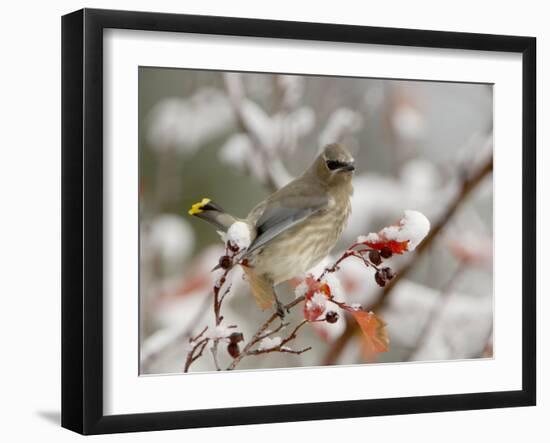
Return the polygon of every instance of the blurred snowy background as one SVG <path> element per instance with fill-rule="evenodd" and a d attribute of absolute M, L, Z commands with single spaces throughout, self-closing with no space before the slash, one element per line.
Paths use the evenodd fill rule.
<path fill-rule="evenodd" d="M 492 356 L 493 305 L 492 280 L 492 177 L 489 171 L 471 183 L 470 178 L 492 162 L 492 85 L 352 78 L 230 73 L 157 68 L 140 68 L 139 94 L 140 215 L 140 353 L 142 374 L 181 373 L 185 361 L 187 337 L 213 322 L 212 287 L 219 273 L 210 272 L 223 252 L 223 244 L 211 225 L 187 215 L 189 206 L 207 196 L 236 216 L 245 216 L 256 203 L 303 171 L 327 142 L 345 142 L 357 161 L 352 216 L 332 259 L 358 237 L 397 221 L 406 208 L 423 212 L 440 230 L 415 257 L 391 258 L 393 270 L 407 269 L 394 286 L 383 292 L 363 265 L 348 259 L 337 276 L 349 302 L 375 308 L 388 325 L 391 351 L 378 355 L 377 362 L 462 359 Z M 240 369 L 363 363 L 361 339 L 344 315 L 334 324 L 323 323 L 303 329 L 295 347 L 313 346 L 312 350 L 300 355 L 275 353 L 244 359 Z M 239 270 L 233 272 L 233 289 L 222 307 L 227 323 L 236 323 L 247 339 L 268 315 L 258 309 Z M 193 364 L 192 371 L 214 370 L 209 354 Z M 293 290 L 282 284 L 277 291 L 283 301 L 293 300 Z M 295 320 L 300 316 L 299 309 L 289 317 Z"/>

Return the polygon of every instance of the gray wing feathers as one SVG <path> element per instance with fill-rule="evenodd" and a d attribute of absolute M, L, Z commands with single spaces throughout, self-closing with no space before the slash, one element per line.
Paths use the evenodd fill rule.
<path fill-rule="evenodd" d="M 326 197 L 319 197 L 315 198 L 309 197 L 307 201 L 303 198 L 292 199 L 283 203 L 284 205 L 280 205 L 268 206 L 258 220 L 256 224 L 257 236 L 246 251 L 244 257 L 248 256 L 252 252 L 264 245 L 282 233 L 293 227 L 327 206 L 328 200 Z M 301 208 L 300 204 L 305 204 Z"/>

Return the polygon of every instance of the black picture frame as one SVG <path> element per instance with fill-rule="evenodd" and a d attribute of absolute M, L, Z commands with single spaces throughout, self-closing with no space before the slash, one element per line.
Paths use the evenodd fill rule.
<path fill-rule="evenodd" d="M 536 60 L 536 38 L 526 37 L 418 30 L 189 15 L 84 9 L 63 16 L 62 21 L 62 426 L 83 434 L 94 434 L 297 421 L 536 405 L 536 400 Z M 103 30 L 109 28 L 308 40 L 509 52 L 522 54 L 523 77 L 522 130 L 523 179 L 522 322 L 522 390 L 476 393 L 266 406 L 119 415 L 104 415 L 103 408 L 103 89 Z"/>

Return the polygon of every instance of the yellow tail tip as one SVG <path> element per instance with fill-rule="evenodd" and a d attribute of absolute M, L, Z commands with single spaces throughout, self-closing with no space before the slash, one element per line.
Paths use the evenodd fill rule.
<path fill-rule="evenodd" d="M 188 212 L 189 215 L 194 215 L 203 212 L 203 207 L 208 204 L 211 200 L 208 198 L 203 198 L 201 201 L 196 203 L 192 205 Z"/>

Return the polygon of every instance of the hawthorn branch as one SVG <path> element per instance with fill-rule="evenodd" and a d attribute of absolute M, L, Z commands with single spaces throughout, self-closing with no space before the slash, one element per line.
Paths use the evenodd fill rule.
<path fill-rule="evenodd" d="M 227 368 L 227 370 L 234 370 L 239 363 L 245 356 L 250 355 L 249 353 L 255 344 L 262 340 L 266 334 L 269 335 L 271 334 L 266 332 L 269 326 L 279 317 L 275 311 L 259 328 L 253 336 L 244 347 L 238 356 L 234 358 L 230 365 Z M 305 296 L 301 296 L 285 305 L 283 309 L 288 312 L 294 307 L 305 300 Z M 281 325 L 278 330 L 282 329 Z"/>
<path fill-rule="evenodd" d="M 422 243 L 416 249 L 416 253 L 408 262 L 385 287 L 377 301 L 369 307 L 369 310 L 376 311 L 384 307 L 393 289 L 397 283 L 409 273 L 416 263 L 416 259 L 421 256 L 431 247 L 435 240 L 466 199 L 470 196 L 472 192 L 479 184 L 482 180 L 492 172 L 493 168 L 493 156 L 491 155 L 479 169 L 471 175 L 464 178 L 460 190 L 454 198 L 449 204 L 444 214 L 432 228 Z M 351 339 L 359 330 L 358 325 L 348 322 L 345 331 L 334 343 L 327 353 L 323 361 L 323 365 L 330 365 L 335 364 L 343 350 Z"/>
<path fill-rule="evenodd" d="M 321 319 L 313 320 L 304 320 L 297 325 L 291 333 L 276 346 L 266 349 L 253 349 L 256 344 L 260 343 L 263 339 L 272 336 L 290 324 L 282 322 L 272 331 L 268 331 L 268 327 L 279 317 L 275 312 L 262 324 L 237 357 L 236 356 L 226 370 L 233 370 L 245 356 L 258 355 L 274 352 L 292 353 L 298 355 L 313 348 L 310 346 L 300 350 L 293 350 L 285 346 L 291 341 L 295 340 L 300 329 L 308 323 L 326 321 L 326 317 Z M 349 258 L 354 257 L 358 258 L 364 263 L 366 267 L 371 267 L 378 270 L 377 266 L 365 257 L 365 254 L 369 252 L 370 248 L 364 248 L 364 245 L 354 244 L 346 250 L 332 266 L 325 268 L 316 281 L 320 283 L 327 274 L 338 271 L 340 263 Z M 297 298 L 283 307 L 287 312 L 297 305 L 305 301 L 307 296 L 303 295 Z M 327 300 L 349 311 L 349 306 L 342 302 L 336 300 L 331 295 Z M 359 250 L 353 249 L 362 245 L 363 249 Z"/>
<path fill-rule="evenodd" d="M 355 257 L 360 259 L 367 267 L 371 267 L 378 271 L 379 269 L 376 265 L 367 259 L 364 254 L 371 250 L 367 248 L 359 250 L 354 250 L 354 248 L 360 245 L 356 243 L 349 247 L 332 266 L 325 268 L 321 275 L 318 277 L 317 281 L 321 281 L 325 277 L 327 273 L 332 273 L 336 272 L 339 268 L 340 263 L 350 257 Z"/>
<path fill-rule="evenodd" d="M 202 356 L 207 345 L 211 338 L 206 337 L 202 338 L 207 331 L 208 327 L 206 326 L 197 336 L 189 340 L 190 343 L 196 342 L 192 348 L 187 354 L 186 361 L 184 367 L 184 372 L 188 372 L 191 365 L 195 361 Z"/>
<path fill-rule="evenodd" d="M 248 351 L 248 355 L 257 355 L 269 353 L 274 352 L 283 352 L 296 354 L 300 354 L 309 350 L 313 348 L 310 346 L 299 351 L 296 351 L 286 347 L 286 344 L 297 338 L 297 333 L 305 324 L 310 323 L 306 320 L 302 320 L 294 329 L 286 338 L 282 340 L 280 344 L 271 348 L 265 349 L 259 349 Z M 261 340 L 256 340 L 256 343 L 260 341 Z"/>
<path fill-rule="evenodd" d="M 263 340 L 263 339 L 274 335 L 278 332 L 285 328 L 285 327 L 289 326 L 290 323 L 286 322 L 288 323 L 281 322 L 279 326 L 273 330 L 269 331 L 265 331 L 267 332 L 265 334 L 260 336 L 257 341 L 259 341 Z"/>

